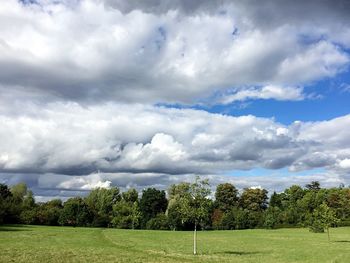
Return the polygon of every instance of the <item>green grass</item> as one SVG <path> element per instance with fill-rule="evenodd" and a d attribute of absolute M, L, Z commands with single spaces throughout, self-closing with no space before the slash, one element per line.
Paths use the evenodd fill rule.
<path fill-rule="evenodd" d="M 328 242 L 326 234 L 319 234 L 311 233 L 306 229 L 253 230 L 229 231 L 207 231 L 198 233 L 198 256 L 192 256 L 192 232 L 186 232 L 131 230 L 88 228 L 55 227 L 33 226 L 0 226 L 0 262 L 129 262 L 261 262 L 350 262 L 350 228 L 343 228 L 331 229 L 331 242 Z"/>

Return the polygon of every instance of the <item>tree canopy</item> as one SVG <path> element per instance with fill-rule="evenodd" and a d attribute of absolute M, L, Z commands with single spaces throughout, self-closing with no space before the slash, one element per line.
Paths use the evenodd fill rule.
<path fill-rule="evenodd" d="M 35 202 L 35 197 L 32 191 L 23 183 L 11 186 L 0 184 L 0 224 L 13 224 L 17 223 L 47 225 L 86 226 L 125 228 L 134 229 L 166 229 L 177 230 L 271 228 L 301 226 L 308 226 L 311 231 L 323 232 L 334 226 L 350 225 L 350 188 L 343 186 L 325 189 L 317 182 L 312 182 L 304 187 L 293 185 L 281 192 L 273 192 L 269 198 L 267 190 L 260 188 L 247 188 L 238 190 L 232 183 L 221 183 L 216 188 L 216 192 L 212 196 L 210 183 L 197 177 L 195 183 L 183 182 L 169 186 L 166 196 L 165 191 L 154 188 L 147 188 L 140 193 L 135 189 L 129 189 L 123 192 L 117 187 L 92 189 L 85 197 L 73 197 L 64 201 L 56 199 L 45 202 Z"/>

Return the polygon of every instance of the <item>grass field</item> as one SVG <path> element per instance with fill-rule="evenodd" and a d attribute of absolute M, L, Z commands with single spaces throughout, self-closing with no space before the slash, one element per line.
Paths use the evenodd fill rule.
<path fill-rule="evenodd" d="M 252 230 L 228 231 L 207 231 L 198 233 L 198 256 L 192 256 L 192 232 L 186 232 L 129 230 L 86 228 L 54 227 L 36 226 L 0 226 L 0 262 L 133 262 L 318 262 L 350 262 L 350 228 L 343 228 L 331 229 L 331 242 L 327 242 L 327 235 L 310 233 L 307 229 Z"/>

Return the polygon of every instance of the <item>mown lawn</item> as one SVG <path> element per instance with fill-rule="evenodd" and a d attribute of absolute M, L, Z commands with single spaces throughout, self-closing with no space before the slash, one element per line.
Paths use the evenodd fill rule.
<path fill-rule="evenodd" d="M 0 262 L 129 262 L 261 262 L 350 262 L 350 228 L 343 228 L 331 229 L 331 242 L 328 242 L 326 234 L 317 234 L 311 233 L 306 229 L 253 230 L 227 231 L 207 231 L 198 233 L 198 256 L 192 256 L 192 232 L 186 232 L 131 230 L 88 228 L 55 227 L 35 226 L 0 226 Z"/>

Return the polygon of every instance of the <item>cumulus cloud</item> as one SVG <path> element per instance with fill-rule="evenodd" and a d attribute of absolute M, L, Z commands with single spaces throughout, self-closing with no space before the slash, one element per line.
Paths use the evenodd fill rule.
<path fill-rule="evenodd" d="M 233 87 L 241 94 L 248 92 L 245 87 L 273 86 L 295 98 L 302 98 L 301 94 L 290 95 L 291 87 L 303 85 L 313 81 L 333 76 L 345 69 L 349 62 L 349 55 L 340 47 L 350 43 L 346 37 L 334 36 L 334 32 L 345 32 L 349 27 L 350 23 L 345 14 L 349 4 L 340 1 L 330 6 L 326 0 L 316 4 L 300 3 L 283 5 L 274 1 L 269 1 L 263 7 L 254 1 L 153 1 L 106 1 L 98 0 L 68 1 L 55 1 L 43 0 L 22 2 L 15 0 L 10 0 L 0 6 L 0 34 L 0 84 L 5 88 L 8 97 L 15 93 L 45 94 L 46 98 L 95 103 L 99 101 L 194 103 L 219 91 L 224 91 Z M 264 89 L 255 89 L 256 93 L 251 99 L 267 96 Z M 299 9 L 311 14 L 309 18 L 300 18 Z M 268 97 L 281 99 L 280 93 L 270 92 Z M 325 20 L 324 13 L 326 9 L 329 15 Z M 262 18 L 270 21 L 262 24 Z M 301 28 L 299 21 L 305 22 Z M 286 15 L 292 10 L 292 15 Z"/>
<path fill-rule="evenodd" d="M 344 169 L 349 169 L 350 171 L 350 159 L 346 158 L 347 159 L 340 160 L 339 163 L 339 167 L 343 168 Z"/>
<path fill-rule="evenodd" d="M 93 173 L 97 171 L 111 172 L 182 174 L 190 173 L 207 174 L 237 169 L 250 169 L 258 167 L 277 169 L 288 167 L 294 171 L 322 167 L 330 169 L 345 167 L 350 156 L 350 144 L 347 128 L 350 124 L 350 116 L 345 116 L 328 121 L 304 123 L 298 122 L 288 126 L 277 123 L 273 119 L 259 118 L 252 116 L 233 117 L 196 110 L 172 109 L 141 105 L 109 104 L 98 106 L 83 107 L 75 103 L 53 103 L 44 108 L 33 110 L 37 114 L 0 115 L 1 126 L 0 133 L 2 140 L 0 144 L 0 171 L 16 173 L 26 172 L 41 173 L 55 173 L 72 175 Z"/>
<path fill-rule="evenodd" d="M 60 183 L 56 186 L 55 187 L 59 189 L 71 189 L 87 190 L 91 190 L 95 188 L 110 188 L 111 184 L 111 181 L 101 181 L 98 175 L 93 174 L 91 177 L 91 175 L 87 177 L 74 177 Z"/>

